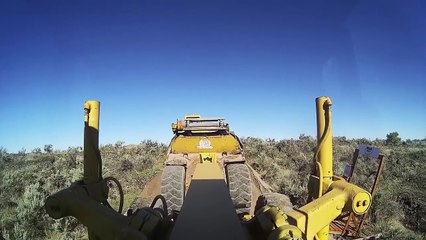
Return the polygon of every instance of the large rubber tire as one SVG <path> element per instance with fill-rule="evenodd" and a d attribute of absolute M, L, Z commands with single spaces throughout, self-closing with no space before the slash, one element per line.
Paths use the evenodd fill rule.
<path fill-rule="evenodd" d="M 226 172 L 227 182 L 231 198 L 235 208 L 238 215 L 250 213 L 252 193 L 250 172 L 248 167 L 244 164 L 237 163 L 235 164 L 230 164 L 226 166 Z"/>
<path fill-rule="evenodd" d="M 161 188 L 160 192 L 166 200 L 168 211 L 168 215 L 172 214 L 172 211 L 180 211 L 183 204 L 185 192 L 185 166 L 166 166 L 163 171 L 162 177 Z"/>
<path fill-rule="evenodd" d="M 274 206 L 279 208 L 285 213 L 287 213 L 293 210 L 293 205 L 290 200 L 290 198 L 286 195 L 278 193 L 264 193 L 264 194 L 260 196 L 257 200 L 255 208 L 255 212 L 264 206 L 268 205 L 270 206 Z"/>

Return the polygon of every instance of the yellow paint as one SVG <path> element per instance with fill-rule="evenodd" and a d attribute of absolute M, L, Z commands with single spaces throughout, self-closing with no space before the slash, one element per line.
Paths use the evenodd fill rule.
<path fill-rule="evenodd" d="M 243 217 L 244 222 L 245 221 L 248 221 L 252 219 L 253 217 L 253 216 L 249 214 L 245 214 Z"/>
<path fill-rule="evenodd" d="M 371 195 L 365 190 L 342 179 L 336 178 L 334 182 L 332 182 L 327 193 L 321 197 L 298 209 L 287 214 L 288 215 L 290 224 L 298 226 L 306 235 L 306 239 L 312 239 L 318 232 L 318 238 L 321 239 L 328 238 L 328 231 L 322 230 L 328 226 L 328 224 L 341 214 L 342 211 L 352 211 L 358 214 L 362 214 L 367 211 L 371 204 Z"/>
<path fill-rule="evenodd" d="M 183 130 L 184 124 L 185 121 L 179 120 L 176 121 L 178 122 L 171 124 L 172 131 L 175 132 Z M 197 114 L 192 114 L 190 115 L 186 115 L 184 116 L 184 120 L 191 119 L 197 119 L 201 118 L 201 115 Z"/>
<path fill-rule="evenodd" d="M 263 233 L 268 233 L 267 240 L 276 240 L 289 239 L 302 238 L 302 231 L 298 227 L 293 225 L 289 225 L 287 220 L 287 216 L 280 208 L 273 206 L 267 205 L 256 211 L 255 216 L 258 224 L 262 229 Z"/>
<path fill-rule="evenodd" d="M 224 175 L 223 172 L 218 163 L 205 162 L 204 164 L 197 164 L 194 173 L 192 180 L 210 179 L 224 179 Z"/>
<path fill-rule="evenodd" d="M 323 170 L 320 163 L 318 162 L 316 162 L 317 166 L 317 170 L 319 182 L 318 198 L 322 196 L 323 194 Z M 311 195 L 313 195 L 312 192 Z"/>
<path fill-rule="evenodd" d="M 216 155 L 218 154 L 214 153 L 200 153 L 200 162 L 202 163 L 206 162 L 217 163 Z"/>
<path fill-rule="evenodd" d="M 342 179 L 333 175 L 333 161 L 332 130 L 331 101 L 329 97 L 318 97 L 316 100 L 317 124 L 317 136 L 318 146 L 315 154 L 315 158 L 317 165 L 317 176 L 311 176 L 309 186 L 309 195 L 316 199 L 304 206 L 287 214 L 289 223 L 298 227 L 303 231 L 305 239 L 310 239 L 329 240 L 329 223 L 337 217 L 344 211 L 351 211 L 357 214 L 362 214 L 366 212 L 371 204 L 371 195 L 365 190 Z"/>
<path fill-rule="evenodd" d="M 267 240 L 276 240 L 295 239 L 302 239 L 303 236 L 301 231 L 300 230 L 300 229 L 295 226 L 289 225 L 283 225 L 283 226 L 276 228 L 278 229 L 273 230 L 271 234 L 269 234 Z"/>
<path fill-rule="evenodd" d="M 171 143 L 171 153 L 220 153 L 225 152 L 232 153 L 241 151 L 238 140 L 231 135 L 205 136 L 185 136 L 181 135 L 174 138 Z"/>
<path fill-rule="evenodd" d="M 84 133 L 84 172 L 83 179 L 85 184 L 94 183 L 98 181 L 102 178 L 101 173 L 101 160 L 98 145 L 99 147 L 99 124 L 100 106 L 100 102 L 91 100 L 84 103 L 84 120 L 85 124 Z"/>
<path fill-rule="evenodd" d="M 320 162 L 323 172 L 323 178 L 327 178 L 331 179 L 333 175 L 333 160 L 332 156 L 333 152 L 332 147 L 332 129 L 331 100 L 329 97 L 318 97 L 316 100 L 317 122 L 317 139 L 319 146 L 319 153 L 318 151 L 317 161 Z"/>
<path fill-rule="evenodd" d="M 256 210 L 256 217 L 260 227 L 261 227 L 264 232 L 270 232 L 275 229 L 284 225 L 288 225 L 287 218 L 287 217 L 281 209 L 277 207 L 273 206 L 266 205 L 258 210 L 257 212 Z"/>
<path fill-rule="evenodd" d="M 316 239 L 321 240 L 329 240 L 329 234 L 330 230 L 329 229 L 329 225 L 327 225 L 327 226 L 320 230 L 318 232 L 315 236 Z"/>
<path fill-rule="evenodd" d="M 319 177 L 320 185 L 319 183 L 318 197 L 320 197 L 326 192 L 328 188 L 323 188 L 323 183 L 331 180 L 333 176 L 333 172 L 332 143 L 332 137 L 331 100 L 329 97 L 318 97 L 316 100 L 317 122 L 317 135 L 318 147 L 316 155 L 318 167 L 317 176 Z M 317 238 L 320 240 L 327 240 L 329 233 L 329 226 L 327 225 L 317 233 Z"/>
<path fill-rule="evenodd" d="M 99 130 L 99 119 L 100 107 L 100 103 L 99 101 L 89 100 L 84 103 L 84 108 L 85 112 L 84 119 L 85 123 L 87 123 L 89 127 L 96 128 L 94 129 Z"/>
<path fill-rule="evenodd" d="M 185 121 L 187 119 L 196 119 L 201 118 L 201 115 L 199 114 L 192 114 L 190 115 L 185 115 L 184 117 Z"/>

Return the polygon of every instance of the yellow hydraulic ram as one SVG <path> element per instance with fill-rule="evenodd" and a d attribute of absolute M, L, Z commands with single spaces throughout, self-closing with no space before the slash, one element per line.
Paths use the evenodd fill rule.
<path fill-rule="evenodd" d="M 294 209 L 286 214 L 283 211 L 272 206 L 266 206 L 256 211 L 255 216 L 247 223 L 250 224 L 257 221 L 269 240 L 298 239 L 305 239 L 310 240 L 314 239 L 329 240 L 329 224 L 344 211 L 350 211 L 356 214 L 362 214 L 366 212 L 371 204 L 371 195 L 365 190 L 348 182 L 344 179 L 339 177 L 333 176 L 332 139 L 331 99 L 327 97 L 320 97 L 316 99 L 318 141 L 318 145 L 314 155 L 315 162 L 317 169 L 316 174 L 311 175 L 309 181 L 309 194 L 312 201 L 306 205 L 298 209 Z"/>
<path fill-rule="evenodd" d="M 84 176 L 83 180 L 85 184 L 88 184 L 98 182 L 102 176 L 101 169 L 102 164 L 100 155 L 98 147 L 99 141 L 99 124 L 100 102 L 91 100 L 84 103 L 84 155 Z"/>
<path fill-rule="evenodd" d="M 351 211 L 357 214 L 362 214 L 366 212 L 371 204 L 371 197 L 370 193 L 363 189 L 346 181 L 342 178 L 333 176 L 332 140 L 331 101 L 330 97 L 320 97 L 316 99 L 318 143 L 318 146 L 314 156 L 316 161 L 317 169 L 316 175 L 310 176 L 309 185 L 309 194 L 314 200 L 306 205 L 287 214 L 289 223 L 298 227 L 304 234 L 304 239 L 313 239 L 328 240 L 329 224 L 344 211 Z"/>
<path fill-rule="evenodd" d="M 317 133 L 317 138 L 318 146 L 314 156 L 316 162 L 317 168 L 317 176 L 319 180 L 318 195 L 316 196 L 321 197 L 324 193 L 323 183 L 325 182 L 329 184 L 332 182 L 333 173 L 332 144 L 332 131 L 331 124 L 332 126 L 331 107 L 332 103 L 330 97 L 316 97 Z M 328 239 L 329 231 L 329 225 L 327 225 L 316 234 L 317 238 L 322 239 Z"/>
<path fill-rule="evenodd" d="M 130 216 L 125 216 L 121 214 L 122 202 L 117 213 L 108 203 L 108 196 L 109 188 L 106 181 L 113 180 L 119 185 L 118 181 L 112 177 L 102 178 L 102 163 L 100 153 L 98 146 L 99 142 L 99 111 L 100 103 L 97 101 L 86 101 L 84 105 L 84 173 L 82 181 L 74 182 L 71 186 L 51 195 L 46 199 L 45 206 L 46 212 L 53 218 L 57 219 L 68 216 L 72 216 L 78 219 L 79 222 L 88 227 L 88 235 L 90 240 L 116 240 L 120 239 L 133 240 L 144 240 L 150 238 L 157 233 L 162 221 L 163 217 L 161 213 L 151 208 L 145 208 L 139 209 Z"/>
<path fill-rule="evenodd" d="M 332 145 L 332 128 L 331 105 L 332 105 L 330 97 L 317 97 L 316 100 L 317 122 L 317 135 L 318 147 L 315 155 L 316 161 L 320 164 L 322 172 L 317 174 L 322 174 L 323 180 L 332 180 L 333 174 L 333 165 L 332 152 L 333 154 Z"/>

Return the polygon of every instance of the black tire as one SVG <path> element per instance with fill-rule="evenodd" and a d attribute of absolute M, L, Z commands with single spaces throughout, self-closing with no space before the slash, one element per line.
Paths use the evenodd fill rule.
<path fill-rule="evenodd" d="M 180 211 L 183 204 L 185 192 L 185 166 L 166 166 L 163 171 L 162 177 L 161 188 L 160 192 L 166 200 L 168 212 L 168 215 L 172 214 L 172 211 Z M 160 202 L 162 201 L 157 201 Z"/>
<path fill-rule="evenodd" d="M 246 164 L 230 164 L 226 166 L 226 172 L 227 182 L 231 198 L 235 208 L 238 215 L 250 213 L 252 193 L 250 172 Z"/>
<path fill-rule="evenodd" d="M 257 200 L 255 208 L 255 212 L 266 205 L 278 207 L 279 208 L 285 213 L 292 211 L 293 207 L 293 205 L 290 200 L 290 198 L 286 195 L 278 193 L 264 193 L 264 194 L 260 196 Z"/>

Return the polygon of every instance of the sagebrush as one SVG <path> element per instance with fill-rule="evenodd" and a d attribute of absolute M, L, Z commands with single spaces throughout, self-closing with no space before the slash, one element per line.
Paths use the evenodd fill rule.
<path fill-rule="evenodd" d="M 0 148 L 0 210 L 0 224 L 1 236 L 8 240 L 19 239 L 87 239 L 86 228 L 70 217 L 59 220 L 52 220 L 44 211 L 44 200 L 51 194 L 82 178 L 83 170 L 82 147 L 72 147 L 64 151 L 54 150 L 49 143 L 42 148 L 37 148 L 29 153 L 24 149 L 15 154 L 8 153 L 4 148 Z M 365 234 L 382 233 L 385 239 L 424 239 L 426 231 L 426 158 L 426 140 L 412 140 L 400 141 L 392 134 L 390 140 L 347 139 L 343 137 L 334 137 L 334 171 L 336 175 L 342 175 L 345 162 L 351 158 L 354 150 L 358 144 L 368 144 L 378 146 L 385 157 L 385 166 L 378 191 L 369 214 L 369 227 L 365 230 Z M 308 176 L 313 172 L 313 152 L 316 146 L 316 141 L 313 137 L 302 135 L 297 139 L 283 140 L 263 139 L 247 137 L 242 140 L 246 157 L 250 165 L 278 192 L 288 195 L 295 206 L 306 205 Z M 125 194 L 125 208 L 132 200 L 139 195 L 145 184 L 155 175 L 161 171 L 167 148 L 165 144 L 148 140 L 136 145 L 126 145 L 120 141 L 114 144 L 100 146 L 103 163 L 103 176 L 115 176 L 122 183 Z M 357 169 L 360 183 L 367 182 L 371 173 L 371 165 L 360 162 Z M 117 197 L 112 190 L 111 201 L 113 207 L 117 205 Z"/>

